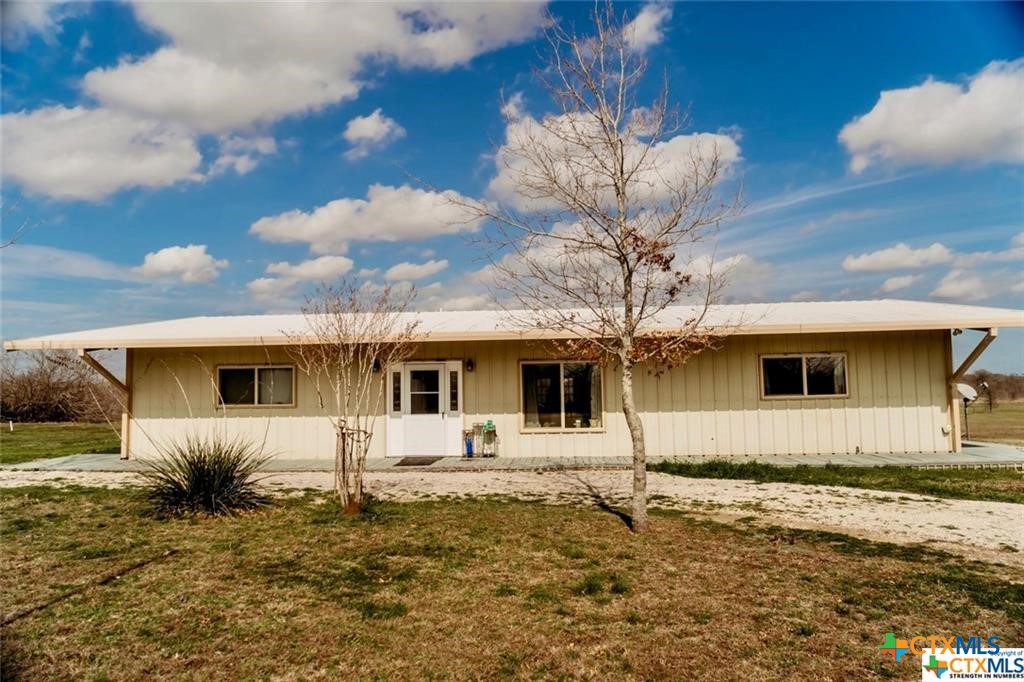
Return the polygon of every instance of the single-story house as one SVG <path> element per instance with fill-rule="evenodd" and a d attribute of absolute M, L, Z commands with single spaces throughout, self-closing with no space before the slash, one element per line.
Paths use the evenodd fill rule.
<path fill-rule="evenodd" d="M 841 302 L 802 302 L 714 306 L 703 321 L 710 329 L 729 330 L 719 347 L 659 376 L 637 368 L 635 394 L 645 427 L 648 453 L 661 456 L 718 455 L 902 453 L 946 453 L 960 450 L 959 414 L 955 383 L 997 335 L 999 327 L 1024 327 L 1024 311 L 915 301 L 877 300 Z M 415 356 L 400 366 L 379 368 L 387 395 L 370 456 L 462 455 L 463 430 L 490 420 L 496 427 L 501 457 L 618 456 L 632 452 L 620 401 L 618 369 L 553 355 L 544 333 L 518 327 L 501 311 L 414 312 L 420 323 Z M 266 450 L 281 458 L 331 458 L 336 436 L 308 380 L 294 364 L 287 348 L 306 327 L 303 315 L 197 317 L 68 333 L 7 342 L 6 350 L 72 349 L 125 391 L 127 410 L 122 422 L 124 457 L 153 456 L 157 443 L 215 427 L 265 442 Z M 89 354 L 98 349 L 126 349 L 126 377 L 123 383 Z M 955 366 L 951 336 L 973 329 L 984 333 L 974 352 Z M 669 333 L 693 315 L 690 308 L 667 309 L 651 329 Z"/>

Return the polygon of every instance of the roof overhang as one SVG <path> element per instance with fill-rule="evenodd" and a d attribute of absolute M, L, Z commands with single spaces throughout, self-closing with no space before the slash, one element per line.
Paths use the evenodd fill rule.
<path fill-rule="evenodd" d="M 883 300 L 871 301 L 722 305 L 709 312 L 702 329 L 709 333 L 727 335 L 766 335 L 885 332 L 1024 327 L 1024 311 L 1007 309 L 924 302 Z M 4 342 L 7 351 L 22 350 L 132 348 L 192 348 L 294 345 L 315 340 L 302 333 L 304 318 L 300 315 L 267 315 L 188 318 L 37 337 Z M 573 334 L 513 326 L 509 315 L 497 311 L 409 313 L 424 323 L 416 332 L 420 342 L 538 340 L 572 338 Z M 680 320 L 694 319 L 693 309 L 682 307 L 668 310 L 652 327 L 652 333 L 670 333 L 681 329 Z"/>

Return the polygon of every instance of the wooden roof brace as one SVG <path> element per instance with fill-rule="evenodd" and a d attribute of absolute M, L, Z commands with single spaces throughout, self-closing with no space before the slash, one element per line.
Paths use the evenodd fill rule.
<path fill-rule="evenodd" d="M 128 394 L 128 387 L 96 359 L 85 349 L 78 349 L 78 357 L 98 373 L 117 389 L 121 391 L 126 395 Z"/>
<path fill-rule="evenodd" d="M 987 348 L 998 336 L 998 328 L 988 328 L 984 336 L 977 345 L 950 377 L 950 383 L 956 383 L 966 373 Z"/>

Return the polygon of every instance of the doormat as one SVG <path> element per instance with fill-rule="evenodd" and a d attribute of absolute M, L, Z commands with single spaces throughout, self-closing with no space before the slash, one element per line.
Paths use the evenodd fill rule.
<path fill-rule="evenodd" d="M 398 467 L 407 466 L 428 466 L 444 458 L 441 457 L 403 457 L 394 465 Z"/>

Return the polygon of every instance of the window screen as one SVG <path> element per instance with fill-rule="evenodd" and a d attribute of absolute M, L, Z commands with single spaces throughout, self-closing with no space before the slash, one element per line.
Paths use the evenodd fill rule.
<path fill-rule="evenodd" d="M 258 405 L 289 405 L 293 403 L 293 368 L 257 368 L 259 380 Z"/>

